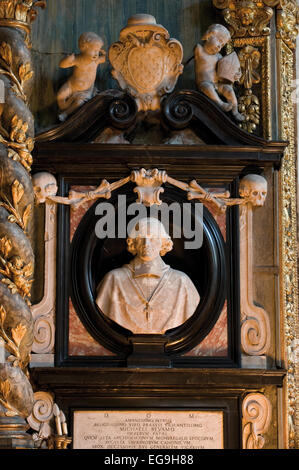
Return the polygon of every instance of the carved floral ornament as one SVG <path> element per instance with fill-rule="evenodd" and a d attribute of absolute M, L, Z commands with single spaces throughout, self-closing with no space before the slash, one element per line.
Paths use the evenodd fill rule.
<path fill-rule="evenodd" d="M 224 18 L 229 27 L 232 37 L 243 37 L 247 35 L 253 36 L 266 35 L 270 33 L 269 23 L 273 15 L 273 9 L 265 5 L 265 2 L 258 2 L 254 0 L 213 0 L 213 3 L 216 8 L 221 9 Z"/>
<path fill-rule="evenodd" d="M 261 82 L 260 75 L 257 71 L 260 63 L 261 54 L 258 49 L 250 45 L 247 45 L 239 51 L 238 55 L 242 72 L 239 82 L 245 89 L 243 93 L 238 100 L 239 112 L 245 116 L 245 120 L 239 125 L 241 127 L 249 132 L 253 132 L 259 124 L 260 118 L 260 105 L 258 97 L 252 93 L 252 86 Z"/>
<path fill-rule="evenodd" d="M 153 169 L 147 170 L 143 168 L 131 172 L 130 176 L 109 184 L 105 179 L 94 191 L 81 192 L 70 190 L 68 197 L 64 197 L 52 195 L 45 189 L 53 186 L 53 194 L 56 194 L 57 187 L 54 183 L 53 176 L 47 173 L 41 178 L 42 184 L 35 185 L 35 195 L 37 204 L 45 201 L 68 205 L 74 210 L 78 209 L 85 202 L 102 198 L 109 199 L 113 191 L 130 182 L 135 182 L 137 187 L 133 189 L 138 195 L 137 202 L 149 207 L 155 204 L 160 205 L 163 203 L 159 196 L 165 191 L 161 186 L 163 183 L 167 183 L 180 189 L 186 192 L 188 200 L 198 199 L 199 201 L 208 202 L 213 205 L 215 209 L 221 213 L 225 212 L 228 206 L 251 204 L 253 206 L 262 206 L 265 201 L 267 193 L 267 182 L 261 175 L 248 175 L 243 178 L 240 188 L 240 198 L 231 198 L 229 191 L 222 193 L 213 193 L 207 191 L 194 180 L 189 183 L 182 182 L 171 177 L 164 170 Z M 40 196 L 41 192 L 43 195 L 42 199 Z"/>
<path fill-rule="evenodd" d="M 265 0 L 261 1 L 253 0 L 213 0 L 213 5 L 222 11 L 223 18 L 229 26 L 232 37 L 257 36 L 270 35 L 270 30 L 269 23 L 274 14 L 275 6 L 277 10 L 276 22 L 277 36 L 285 41 L 291 48 L 295 48 L 296 42 L 296 37 L 298 33 L 299 15 L 299 9 L 296 0 Z"/>

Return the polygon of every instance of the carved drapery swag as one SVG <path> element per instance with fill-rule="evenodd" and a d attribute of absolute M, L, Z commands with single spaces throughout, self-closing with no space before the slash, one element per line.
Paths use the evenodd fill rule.
<path fill-rule="evenodd" d="M 29 362 L 33 336 L 33 321 L 30 309 L 30 298 L 34 267 L 34 256 L 31 243 L 34 196 L 30 173 L 34 133 L 34 120 L 27 103 L 33 87 L 33 74 L 29 40 L 30 23 L 36 15 L 35 6 L 45 6 L 45 2 L 10 0 L 12 1 L 0 1 L 0 79 L 4 85 L 5 103 L 1 104 L 0 139 L 0 176 L 1 180 L 0 191 L 0 335 L 2 346 L 0 369 L 0 423 L 3 418 L 5 423 L 10 419 L 19 423 L 31 413 L 33 402 L 33 392 L 28 377 L 27 366 Z M 5 438 L 6 428 L 2 424 L 0 438 Z M 19 425 L 20 432 L 24 433 L 26 426 Z"/>

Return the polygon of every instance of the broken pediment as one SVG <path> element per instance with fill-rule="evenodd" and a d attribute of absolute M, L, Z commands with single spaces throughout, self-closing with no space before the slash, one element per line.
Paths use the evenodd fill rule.
<path fill-rule="evenodd" d="M 278 141 L 268 141 L 258 136 L 249 133 L 240 128 L 229 114 L 222 111 L 215 103 L 202 93 L 194 90 L 185 90 L 174 92 L 162 101 L 161 110 L 144 112 L 138 110 L 135 100 L 131 95 L 117 90 L 108 90 L 98 94 L 69 117 L 67 121 L 51 129 L 36 136 L 37 145 L 45 143 L 88 143 L 140 145 L 161 145 L 220 146 L 249 147 L 261 149 L 264 154 L 277 154 L 276 162 L 277 166 L 287 143 Z"/>

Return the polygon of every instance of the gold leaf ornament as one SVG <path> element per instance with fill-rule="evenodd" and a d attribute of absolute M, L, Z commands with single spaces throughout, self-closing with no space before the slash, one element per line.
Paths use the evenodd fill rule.
<path fill-rule="evenodd" d="M 4 284 L 7 285 L 8 289 L 10 289 L 10 290 L 12 294 L 16 294 L 18 291 L 18 290 L 16 286 L 11 280 L 7 278 L 4 278 L 0 281 Z"/>
<path fill-rule="evenodd" d="M 17 218 L 15 216 L 11 215 L 8 216 L 8 220 L 10 223 L 14 223 L 18 222 Z"/>
<path fill-rule="evenodd" d="M 23 216 L 23 223 L 26 230 L 28 223 L 31 212 L 32 207 L 31 204 L 29 204 L 24 211 Z"/>
<path fill-rule="evenodd" d="M 17 346 L 18 348 L 27 330 L 26 326 L 21 324 L 19 324 L 19 325 L 11 330 L 11 335 L 14 342 Z"/>
<path fill-rule="evenodd" d="M 13 65 L 12 64 L 12 52 L 11 47 L 8 43 L 4 42 L 2 42 L 0 46 L 0 54 L 2 58 L 6 63 L 9 66 Z"/>
<path fill-rule="evenodd" d="M 31 79 L 34 73 L 31 69 L 31 65 L 29 62 L 25 64 L 22 64 L 19 68 L 19 76 L 22 84 L 30 79 Z"/>
<path fill-rule="evenodd" d="M 7 258 L 12 248 L 12 243 L 10 239 L 9 240 L 7 236 L 5 236 L 0 239 L 0 249 L 1 253 L 5 259 L 6 258 Z"/>
<path fill-rule="evenodd" d="M 24 195 L 24 188 L 22 184 L 18 180 L 14 180 L 14 181 L 11 188 L 13 202 L 15 209 Z"/>
<path fill-rule="evenodd" d="M 11 389 L 9 381 L 10 380 L 6 380 L 0 383 L 0 390 L 2 395 L 5 400 L 7 400 L 8 397 Z"/>
<path fill-rule="evenodd" d="M 4 307 L 2 306 L 4 305 L 0 305 L 0 317 L 1 325 L 3 325 L 6 318 L 6 311 Z"/>

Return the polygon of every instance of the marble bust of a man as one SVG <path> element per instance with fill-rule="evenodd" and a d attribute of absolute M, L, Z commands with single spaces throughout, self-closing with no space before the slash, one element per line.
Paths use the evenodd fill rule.
<path fill-rule="evenodd" d="M 135 334 L 162 334 L 167 330 L 178 326 L 185 322 L 195 311 L 200 299 L 198 292 L 190 278 L 183 272 L 173 269 L 162 260 L 162 256 L 172 249 L 173 243 L 160 221 L 154 218 L 145 218 L 139 220 L 127 238 L 127 249 L 135 256 L 130 263 L 107 273 L 97 288 L 96 304 L 105 315 L 120 325 L 130 330 Z"/>

